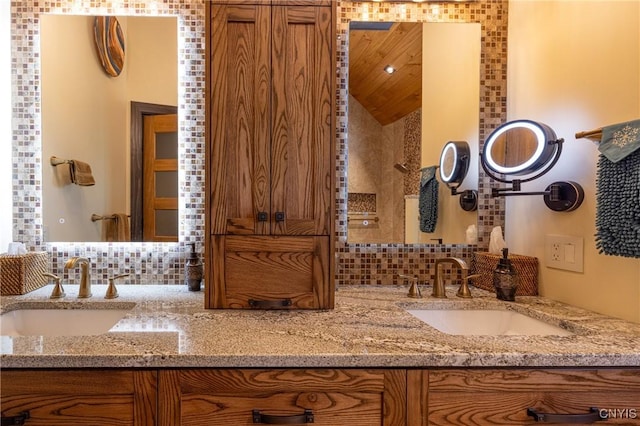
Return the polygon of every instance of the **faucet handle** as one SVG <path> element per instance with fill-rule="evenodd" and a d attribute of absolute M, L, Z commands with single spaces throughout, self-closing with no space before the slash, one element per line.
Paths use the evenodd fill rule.
<path fill-rule="evenodd" d="M 408 297 L 415 298 L 422 298 L 421 292 L 418 285 L 418 277 L 416 276 L 407 275 L 403 274 L 399 274 L 398 277 L 407 279 L 411 281 L 411 285 L 409 289 L 408 296 Z"/>
<path fill-rule="evenodd" d="M 109 284 L 104 298 L 107 299 L 113 299 L 119 297 L 118 292 L 114 283 L 115 280 L 121 278 L 129 276 L 129 273 L 124 273 L 126 274 L 121 274 L 108 278 Z"/>
<path fill-rule="evenodd" d="M 471 279 L 476 278 L 480 276 L 480 274 L 471 274 L 473 275 L 469 275 L 462 278 L 462 283 L 457 293 L 457 296 L 463 298 L 472 298 L 472 296 L 470 290 L 468 286 L 468 280 Z"/>
<path fill-rule="evenodd" d="M 66 295 L 63 288 L 61 284 L 61 278 L 53 274 L 49 273 L 43 273 L 42 275 L 48 278 L 54 279 L 55 283 L 54 289 L 53 290 L 50 296 L 51 299 L 56 299 L 64 297 Z"/>

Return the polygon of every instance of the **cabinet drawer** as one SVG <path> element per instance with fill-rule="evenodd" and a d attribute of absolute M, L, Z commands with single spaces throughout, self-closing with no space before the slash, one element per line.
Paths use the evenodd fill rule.
<path fill-rule="evenodd" d="M 28 411 L 29 417 L 24 425 L 118 425 L 151 426 L 155 424 L 156 414 L 156 402 L 157 376 L 155 371 L 109 370 L 60 370 L 56 371 L 20 370 L 3 370 L 1 374 L 2 387 L 1 407 L 3 420 Z"/>
<path fill-rule="evenodd" d="M 428 411 L 429 425 L 484 425 L 488 424 L 507 425 L 535 424 L 534 418 L 527 413 L 527 409 L 532 408 L 541 413 L 569 415 L 588 414 L 591 406 L 602 410 L 601 414 L 609 417 L 606 424 L 630 424 L 640 421 L 640 370 L 558 370 L 452 370 L 430 371 L 428 379 Z"/>
<path fill-rule="evenodd" d="M 214 304 L 207 307 L 214 308 L 312 309 L 325 309 L 333 306 L 333 298 L 329 288 L 329 237 L 282 237 L 260 236 L 214 236 L 213 252 L 211 256 L 213 260 L 213 283 L 210 296 Z"/>
<path fill-rule="evenodd" d="M 180 370 L 160 372 L 160 395 L 170 395 L 163 389 L 177 389 L 178 400 L 160 401 L 160 425 L 252 425 L 255 412 L 268 416 L 278 416 L 278 421 L 307 413 L 313 416 L 313 424 L 330 426 L 343 425 L 361 425 L 404 424 L 404 385 L 405 375 L 402 370 L 246 370 Z M 301 421 L 293 424 L 305 423 Z"/>

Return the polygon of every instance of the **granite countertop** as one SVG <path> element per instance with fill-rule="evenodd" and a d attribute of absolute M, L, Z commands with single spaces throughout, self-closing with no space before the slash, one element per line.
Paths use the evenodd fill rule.
<path fill-rule="evenodd" d="M 67 309 L 109 307 L 132 308 L 108 333 L 90 336 L 1 336 L 1 368 L 154 367 L 467 367 L 640 366 L 640 324 L 631 323 L 538 297 L 518 297 L 516 302 L 501 302 L 488 292 L 472 288 L 474 298 L 469 300 L 455 297 L 455 288 L 447 288 L 449 299 L 408 299 L 406 286 L 367 286 L 341 287 L 336 293 L 335 310 L 314 311 L 204 310 L 204 293 L 187 291 L 186 286 L 119 285 L 120 298 L 110 300 L 102 299 L 106 286 L 94 285 L 92 299 L 76 299 L 77 286 L 65 286 L 67 297 L 57 300 L 47 299 L 53 286 L 49 285 L 26 295 L 1 297 L 0 304 L 2 312 L 23 308 L 63 307 Z M 560 326 L 575 333 L 569 336 L 462 336 L 443 334 L 409 314 L 406 309 L 435 308 L 478 308 L 509 308 Z"/>

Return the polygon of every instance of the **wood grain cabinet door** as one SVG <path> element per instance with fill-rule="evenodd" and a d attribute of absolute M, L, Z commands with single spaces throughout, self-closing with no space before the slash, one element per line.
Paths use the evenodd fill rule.
<path fill-rule="evenodd" d="M 213 4 L 211 8 L 210 74 L 209 78 L 211 190 L 210 214 L 212 234 L 259 235 L 330 235 L 331 188 L 332 94 L 333 50 L 332 7 L 294 6 L 250 6 Z"/>
<path fill-rule="evenodd" d="M 159 371 L 159 426 L 199 425 L 216 426 L 263 424 L 300 424 L 311 423 L 318 426 L 396 426 L 405 424 L 406 378 L 404 370 L 314 369 L 272 369 L 268 370 L 254 369 L 234 370 L 185 369 Z"/>
<path fill-rule="evenodd" d="M 272 65 L 273 73 L 272 106 L 272 141 L 271 145 L 272 171 L 271 199 L 274 235 L 329 235 L 330 229 L 331 165 L 332 95 L 332 50 L 331 7 L 275 6 L 272 13 Z"/>
<path fill-rule="evenodd" d="M 3 423 L 11 418 L 28 413 L 28 419 L 23 423 L 30 426 L 47 425 L 64 425 L 91 426 L 114 425 L 151 426 L 156 425 L 157 389 L 157 375 L 156 371 L 136 370 L 4 370 L 0 373 L 2 382 L 1 393 L 1 407 Z"/>
<path fill-rule="evenodd" d="M 604 424 L 634 425 L 640 423 L 640 369 L 461 369 L 455 370 L 409 371 L 409 425 L 528 425 L 539 424 L 530 413 L 530 409 L 543 416 L 544 424 L 592 424 L 598 416 L 606 417 Z M 416 386 L 421 381 L 423 386 Z"/>
<path fill-rule="evenodd" d="M 270 224 L 270 140 L 271 136 L 270 113 L 271 79 L 271 6 L 217 5 L 210 5 L 210 31 L 209 100 L 209 148 L 208 157 L 210 164 L 210 224 L 211 234 L 267 235 L 271 233 Z"/>

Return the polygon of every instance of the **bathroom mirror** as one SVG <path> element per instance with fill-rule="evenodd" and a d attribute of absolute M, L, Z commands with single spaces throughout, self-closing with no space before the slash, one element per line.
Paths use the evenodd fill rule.
<path fill-rule="evenodd" d="M 466 141 L 450 141 L 444 147 L 441 154 L 439 166 L 439 172 L 440 180 L 451 190 L 451 196 L 459 196 L 459 203 L 461 208 L 465 211 L 469 212 L 477 210 L 477 189 L 460 189 L 467 175 L 471 159 L 471 151 L 469 145 Z"/>
<path fill-rule="evenodd" d="M 556 155 L 561 147 L 561 142 L 557 137 L 554 131 L 546 124 L 529 120 L 516 120 L 505 123 L 494 130 L 487 139 L 481 157 L 483 162 L 491 171 L 500 174 L 520 176 L 527 175 L 537 172 L 547 165 Z"/>
<path fill-rule="evenodd" d="M 178 103 L 177 17 L 116 16 L 118 26 L 122 31 L 124 46 L 124 65 L 119 75 L 110 75 L 103 71 L 94 40 L 94 17 L 85 15 L 63 15 L 43 14 L 40 18 L 40 48 L 42 89 L 42 196 L 44 241 L 75 242 L 132 241 L 116 230 L 114 214 L 128 222 L 127 215 L 137 219 L 142 216 L 142 211 L 133 211 L 144 204 L 147 192 L 131 186 L 131 173 L 144 169 L 145 155 L 150 155 L 152 149 L 142 150 L 142 156 L 133 156 L 141 164 L 132 164 L 132 154 L 138 144 L 132 131 L 132 102 L 162 105 L 175 110 Z M 159 175 L 171 181 L 165 182 L 164 188 L 175 188 L 171 196 L 176 200 L 178 184 L 177 163 L 178 150 L 176 125 L 173 132 L 151 133 L 158 136 L 157 141 L 171 146 L 169 156 L 177 166 L 171 171 L 137 173 L 144 187 L 150 186 L 152 177 Z M 68 160 L 80 160 L 90 165 L 95 182 L 94 186 L 80 186 L 71 184 L 68 165 L 50 166 L 48 159 L 52 156 Z M 165 241 L 178 240 L 178 210 L 164 210 L 160 213 L 169 212 L 170 220 L 162 235 L 169 235 Z M 159 241 L 156 235 L 145 235 L 140 241 Z M 147 214 L 149 223 L 158 216 L 158 212 Z M 143 203 L 130 203 L 139 198 Z M 131 228 L 130 224 L 124 223 L 122 227 Z"/>
<path fill-rule="evenodd" d="M 451 197 L 449 188 L 443 182 L 439 185 L 438 222 L 433 233 L 421 232 L 419 226 L 419 183 L 422 169 L 439 164 L 443 147 L 451 140 L 469 140 L 470 154 L 467 159 L 479 157 L 479 91 L 481 26 L 476 23 L 436 23 L 368 21 L 351 21 L 349 27 L 349 68 L 348 143 L 348 221 L 347 238 L 350 243 L 400 243 L 404 244 L 427 243 L 457 244 L 466 242 L 466 228 L 477 223 L 475 211 L 462 208 L 457 197 Z M 477 189 L 478 161 L 467 161 L 467 186 Z M 384 71 L 387 66 L 394 67 L 394 72 Z"/>
<path fill-rule="evenodd" d="M 491 196 L 495 197 L 517 195 L 542 195 L 545 203 L 550 210 L 561 212 L 568 212 L 577 209 L 584 200 L 584 191 L 578 183 L 570 181 L 557 181 L 549 185 L 542 191 L 522 192 L 521 184 L 535 180 L 542 176 L 552 169 L 560 157 L 564 140 L 558 137 L 551 127 L 543 123 L 530 120 L 514 120 L 498 126 L 489 136 L 485 142 L 484 148 L 481 154 L 481 163 L 487 175 L 495 181 L 510 184 L 510 186 L 492 187 Z"/>
<path fill-rule="evenodd" d="M 196 243 L 196 250 L 202 253 L 204 237 L 204 156 L 205 100 L 203 95 L 205 82 L 204 64 L 205 4 L 201 2 L 185 2 L 181 0 L 143 0 L 132 2 L 103 3 L 66 1 L 60 2 L 44 2 L 36 0 L 24 0 L 11 3 L 12 85 L 12 105 L 13 109 L 12 134 L 13 240 L 25 243 L 30 249 L 48 251 L 53 273 L 63 274 L 63 266 L 70 256 L 78 255 L 90 258 L 92 262 L 92 275 L 103 281 L 116 272 L 130 272 L 126 284 L 155 284 L 184 282 L 183 266 L 189 243 Z M 126 17 L 149 17 L 168 19 L 177 25 L 177 38 L 174 34 L 177 49 L 178 171 L 178 242 L 147 242 L 117 243 L 69 241 L 65 242 L 48 242 L 43 224 L 43 178 L 50 170 L 49 159 L 43 157 L 41 96 L 40 21 L 44 15 L 71 15 L 96 16 L 105 14 Z M 126 175 L 126 167 L 121 163 L 112 167 L 117 176 Z M 80 127 L 87 124 L 78 120 L 74 125 Z M 132 57 L 131 46 L 125 54 Z M 69 277 L 72 284 L 74 277 Z"/>
<path fill-rule="evenodd" d="M 450 189 L 455 189 L 461 185 L 467 174 L 470 162 L 470 149 L 468 143 L 464 141 L 449 141 L 444 147 L 441 154 L 439 166 L 439 173 L 441 181 L 445 183 Z"/>

